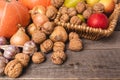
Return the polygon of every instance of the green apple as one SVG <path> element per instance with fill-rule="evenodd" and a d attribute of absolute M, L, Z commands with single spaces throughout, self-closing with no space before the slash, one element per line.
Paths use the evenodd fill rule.
<path fill-rule="evenodd" d="M 91 6 L 92 6 L 100 1 L 101 0 L 86 0 L 86 3 Z"/>
<path fill-rule="evenodd" d="M 79 2 L 84 1 L 86 0 L 65 0 L 64 3 L 65 6 L 69 8 L 71 7 L 75 7 L 78 3 Z"/>
<path fill-rule="evenodd" d="M 79 14 L 76 15 L 79 17 L 84 23 L 85 21 L 85 19 L 83 15 Z"/>

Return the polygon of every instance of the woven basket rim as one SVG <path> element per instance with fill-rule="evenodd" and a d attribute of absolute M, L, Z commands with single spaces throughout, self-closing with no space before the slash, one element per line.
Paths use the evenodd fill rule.
<path fill-rule="evenodd" d="M 75 25 L 68 22 L 69 23 L 60 22 L 59 19 L 61 15 L 59 11 L 57 14 L 57 16 L 55 20 L 53 21 L 58 25 L 60 25 L 68 29 L 71 29 L 72 30 L 86 32 L 87 34 L 87 30 L 89 34 L 90 33 L 92 32 L 100 35 L 104 37 L 106 37 L 110 36 L 113 32 L 115 28 L 119 17 L 120 11 L 120 3 L 118 3 L 118 5 L 117 3 L 113 12 L 109 17 L 109 24 L 107 29 L 95 28 L 89 27 L 89 26 Z"/>

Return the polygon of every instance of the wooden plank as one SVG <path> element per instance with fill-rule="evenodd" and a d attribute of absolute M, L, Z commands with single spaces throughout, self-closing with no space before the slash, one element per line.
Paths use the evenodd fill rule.
<path fill-rule="evenodd" d="M 114 33 L 109 37 L 99 40 L 95 41 L 84 39 L 83 40 L 84 50 L 89 49 L 87 50 L 91 49 L 93 50 L 100 49 L 98 50 L 105 49 L 116 49 L 120 48 L 120 31 L 114 31 L 116 32 L 112 32 Z"/>
<path fill-rule="evenodd" d="M 55 78 L 101 78 L 99 79 L 104 78 L 120 78 L 120 53 L 119 55 L 120 49 L 114 49 L 112 50 L 84 50 L 80 52 L 76 52 L 66 51 L 68 58 L 66 62 L 62 65 L 56 65 L 52 64 L 51 60 L 50 59 L 50 55 L 52 54 L 49 54 L 46 56 L 47 58 L 46 62 L 45 62 L 41 64 L 30 64 L 30 65 L 23 73 L 18 79 L 30 79 L 37 78 L 35 79 L 43 78 L 41 79 L 48 78 L 46 79 Z M 4 79 L 6 78 L 5 76 Z"/>

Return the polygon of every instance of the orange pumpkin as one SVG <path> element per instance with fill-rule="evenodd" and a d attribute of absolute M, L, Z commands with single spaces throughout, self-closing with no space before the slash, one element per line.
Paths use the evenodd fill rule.
<path fill-rule="evenodd" d="M 17 0 L 19 1 L 24 5 L 27 7 L 29 8 L 27 9 L 32 9 L 34 6 L 41 5 L 45 7 L 49 6 L 50 4 L 51 6 L 51 0 Z"/>
<path fill-rule="evenodd" d="M 0 36 L 5 36 L 3 37 L 10 38 L 18 29 L 18 24 L 21 24 L 23 26 L 27 26 L 30 20 L 30 16 L 28 12 L 28 9 L 19 2 L 15 0 L 0 0 Z"/>

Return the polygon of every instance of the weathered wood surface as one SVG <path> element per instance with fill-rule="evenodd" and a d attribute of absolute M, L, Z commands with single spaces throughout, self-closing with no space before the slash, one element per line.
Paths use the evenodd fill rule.
<path fill-rule="evenodd" d="M 67 50 L 66 53 L 68 56 L 68 58 L 66 62 L 62 65 L 55 65 L 51 63 L 50 57 L 51 53 L 46 55 L 47 59 L 44 63 L 40 64 L 36 64 L 30 63 L 29 67 L 23 71 L 23 74 L 17 79 L 43 79 L 64 78 L 64 80 L 69 78 L 70 79 L 88 79 L 92 78 L 95 79 L 120 79 L 120 31 L 115 31 L 109 38 L 105 38 L 97 41 L 94 41 L 83 39 L 84 49 L 80 52 L 74 52 Z M 6 77 L 2 77 L 0 78 L 9 79 Z"/>

